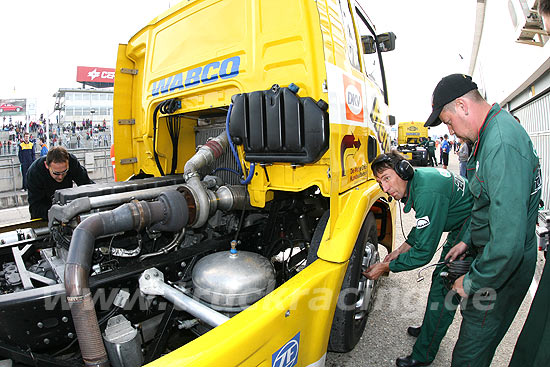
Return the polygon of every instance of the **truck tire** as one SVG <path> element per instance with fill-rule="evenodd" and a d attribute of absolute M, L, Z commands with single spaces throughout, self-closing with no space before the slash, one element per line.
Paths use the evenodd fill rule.
<path fill-rule="evenodd" d="M 379 262 L 378 243 L 378 235 L 374 216 L 371 212 L 367 217 L 360 231 L 353 251 L 349 261 L 347 270 L 342 284 L 341 291 L 335 313 L 330 335 L 328 349 L 334 352 L 348 352 L 352 350 L 359 340 L 365 328 L 367 317 L 372 307 L 376 293 L 377 283 L 364 277 L 361 273 L 374 263 Z"/>
<path fill-rule="evenodd" d="M 368 280 L 361 273 L 369 266 L 379 261 L 378 244 L 378 235 L 374 215 L 370 213 L 362 225 L 346 270 L 333 320 L 328 346 L 328 350 L 334 352 L 348 352 L 352 350 L 359 340 L 364 330 L 369 312 L 372 308 L 376 294 L 377 281 Z M 328 210 L 323 215 L 319 221 L 312 238 L 307 260 L 308 265 L 317 259 L 318 248 L 329 218 Z"/>

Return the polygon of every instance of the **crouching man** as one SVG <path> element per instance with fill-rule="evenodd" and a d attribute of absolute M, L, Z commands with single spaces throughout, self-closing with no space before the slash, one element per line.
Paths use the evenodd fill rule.
<path fill-rule="evenodd" d="M 401 246 L 387 255 L 383 262 L 369 267 L 363 274 L 370 279 L 376 279 L 381 275 L 390 271 L 398 272 L 416 269 L 429 263 L 436 252 L 443 232 L 449 232 L 441 254 L 440 263 L 446 259 L 453 260 L 460 254 L 464 253 L 470 240 L 469 233 L 470 214 L 473 202 L 467 180 L 444 169 L 432 168 L 414 168 L 398 153 L 394 151 L 388 154 L 381 154 L 372 162 L 371 167 L 377 181 L 383 190 L 395 199 L 405 203 L 404 212 L 408 213 L 413 208 L 416 214 L 416 223 Z M 440 273 L 447 268 L 443 263 L 434 269 L 423 322 L 420 328 L 409 327 L 407 331 L 411 336 L 418 336 L 411 355 L 396 359 L 396 365 L 400 367 L 425 366 L 431 364 L 437 353 L 441 342 L 454 317 L 455 312 L 460 299 L 454 293 L 450 294 Z"/>

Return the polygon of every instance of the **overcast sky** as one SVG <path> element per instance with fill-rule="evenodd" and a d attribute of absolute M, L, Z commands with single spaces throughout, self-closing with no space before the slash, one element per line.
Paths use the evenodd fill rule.
<path fill-rule="evenodd" d="M 38 98 L 38 113 L 50 114 L 53 110 L 53 100 L 51 96 L 61 87 L 77 87 L 81 85 L 76 82 L 76 66 L 115 67 L 118 43 L 124 43 L 151 20 L 177 1 L 154 0 L 47 0 L 13 0 L 2 2 L 2 19 L 0 23 L 0 32 L 3 36 L 0 57 L 0 98 Z M 467 72 L 472 45 L 476 0 L 424 0 L 420 1 L 402 0 L 362 0 L 363 7 L 376 25 L 379 32 L 392 31 L 397 35 L 396 51 L 384 54 L 391 111 L 399 121 L 425 120 L 431 111 L 431 92 L 441 77 L 454 72 Z"/>

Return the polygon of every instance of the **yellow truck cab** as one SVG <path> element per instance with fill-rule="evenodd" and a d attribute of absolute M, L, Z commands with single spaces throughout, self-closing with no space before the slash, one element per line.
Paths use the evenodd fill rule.
<path fill-rule="evenodd" d="M 114 158 L 118 182 L 57 191 L 46 228 L 30 231 L 24 242 L 38 250 L 27 253 L 26 263 L 51 264 L 51 275 L 33 275 L 28 288 L 15 288 L 8 294 L 0 294 L 0 306 L 4 312 L 0 342 L 11 358 L 24 364 L 83 363 L 88 366 L 269 366 L 275 367 L 324 366 L 327 350 L 342 352 L 351 351 L 362 336 L 377 286 L 360 273 L 379 260 L 379 248 L 393 250 L 396 207 L 375 181 L 369 165 L 376 156 L 390 149 L 388 99 L 382 54 L 395 48 L 394 33 L 377 34 L 366 10 L 353 0 L 286 0 L 272 1 L 228 0 L 192 0 L 179 3 L 154 19 L 118 49 L 114 94 Z M 33 310 L 23 319 L 15 317 L 20 309 Z M 2 246 L 19 246 L 18 239 Z M 0 257 L 7 264 L 11 252 Z"/>
<path fill-rule="evenodd" d="M 427 166 L 429 159 L 427 150 L 419 144 L 428 139 L 428 128 L 424 126 L 424 122 L 412 121 L 408 122 L 400 122 L 398 125 L 398 145 L 397 149 L 413 164 L 416 165 Z"/>

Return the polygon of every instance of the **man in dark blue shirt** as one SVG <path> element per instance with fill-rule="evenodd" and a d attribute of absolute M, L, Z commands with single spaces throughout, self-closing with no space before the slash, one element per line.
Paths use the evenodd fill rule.
<path fill-rule="evenodd" d="M 24 140 L 19 144 L 18 157 L 21 165 L 22 181 L 22 189 L 27 191 L 27 172 L 29 168 L 35 159 L 34 147 L 33 143 L 29 141 L 29 133 L 24 133 Z"/>
<path fill-rule="evenodd" d="M 47 155 L 36 160 L 31 166 L 28 171 L 28 193 L 29 211 L 31 215 L 31 219 L 41 218 L 48 219 L 48 211 L 52 205 L 52 197 L 55 191 L 59 189 L 69 188 L 73 186 L 73 182 L 79 185 L 95 183 L 89 177 L 85 168 L 81 166 L 76 157 L 68 152 L 65 148 L 58 146 L 50 150 Z"/>
<path fill-rule="evenodd" d="M 442 142 L 441 148 L 441 152 L 443 164 L 443 169 L 447 169 L 449 156 L 450 148 L 450 146 L 448 140 L 448 135 L 446 134 L 444 135 L 444 139 Z"/>

